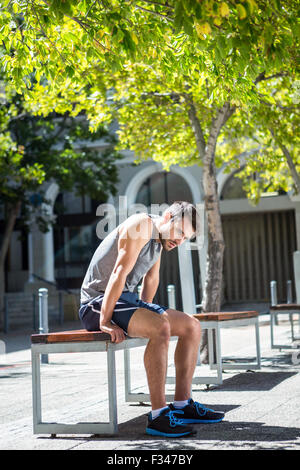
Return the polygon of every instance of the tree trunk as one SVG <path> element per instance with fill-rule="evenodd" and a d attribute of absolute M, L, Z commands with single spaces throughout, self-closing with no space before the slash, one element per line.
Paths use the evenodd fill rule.
<path fill-rule="evenodd" d="M 205 288 L 202 303 L 202 307 L 203 313 L 216 311 L 220 311 L 221 307 L 222 286 L 223 276 L 223 258 L 225 245 L 223 235 L 216 176 L 215 159 L 215 149 L 218 136 L 222 127 L 232 114 L 235 108 L 230 108 L 229 103 L 225 103 L 223 107 L 219 109 L 216 116 L 212 121 L 209 138 L 206 147 L 200 123 L 197 117 L 195 107 L 192 102 L 187 100 L 189 104 L 189 116 L 196 138 L 197 148 L 202 159 L 203 163 L 203 180 L 205 211 L 207 217 L 208 231 L 208 244 Z M 200 349 L 202 363 L 208 363 L 208 345 L 207 330 L 204 330 L 202 337 Z"/>
<path fill-rule="evenodd" d="M 4 318 L 4 306 L 5 284 L 5 275 L 4 271 L 5 261 L 9 246 L 12 234 L 15 224 L 21 205 L 21 201 L 19 201 L 13 206 L 8 206 L 8 216 L 4 232 L 2 244 L 0 250 L 0 327 L 3 328 Z"/>
<path fill-rule="evenodd" d="M 203 163 L 203 182 L 205 207 L 205 211 L 207 216 L 208 232 L 208 246 L 205 287 L 204 296 L 202 302 L 202 309 L 203 313 L 212 312 L 219 312 L 221 308 L 222 287 L 223 277 L 223 261 L 225 244 L 224 242 L 217 183 L 216 177 L 215 156 L 215 151 L 217 139 L 224 121 L 229 110 L 229 106 L 224 105 L 219 111 L 215 119 L 213 120 Z M 208 349 L 207 330 L 204 330 L 200 348 L 201 356 L 201 360 L 204 364 L 208 362 Z"/>

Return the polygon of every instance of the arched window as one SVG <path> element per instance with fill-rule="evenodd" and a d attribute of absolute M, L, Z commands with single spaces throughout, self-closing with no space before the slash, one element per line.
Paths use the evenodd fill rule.
<path fill-rule="evenodd" d="M 224 185 L 221 195 L 220 200 L 236 199 L 243 199 L 247 198 L 247 193 L 243 188 L 244 182 L 237 176 L 238 170 L 228 178 Z M 265 192 L 261 193 L 264 198 L 266 196 L 283 195 L 287 193 L 282 189 L 280 189 L 275 192 L 269 193 L 267 191 L 271 184 L 267 184 L 264 189 Z M 248 179 L 259 180 L 262 178 L 257 173 L 253 173 L 253 175 L 249 176 Z"/>
<path fill-rule="evenodd" d="M 186 180 L 178 174 L 174 172 L 159 171 L 153 174 L 145 180 L 139 189 L 135 202 L 141 204 L 149 208 L 152 204 L 156 204 L 160 205 L 165 204 L 169 205 L 176 200 L 180 200 L 193 203 L 193 195 Z M 163 305 L 168 305 L 167 285 L 171 284 L 175 286 L 176 308 L 182 310 L 182 301 L 179 269 L 178 260 L 178 251 L 174 250 L 168 253 L 163 251 L 162 256 L 160 272 L 160 281 L 157 293 L 154 299 L 154 301 Z M 198 251 L 192 250 L 192 256 L 194 267 L 194 282 L 200 286 L 200 276 L 198 262 Z M 200 303 L 201 299 L 200 290 L 196 288 L 196 303 Z"/>
<path fill-rule="evenodd" d="M 192 194 L 185 180 L 178 174 L 171 172 L 162 171 L 153 174 L 144 181 L 140 188 L 136 199 L 136 203 L 142 204 L 148 207 L 152 204 L 160 204 L 165 203 L 170 204 L 175 200 L 182 200 L 193 203 Z"/>
<path fill-rule="evenodd" d="M 234 175 L 230 176 L 224 185 L 220 199 L 222 200 L 227 199 L 242 199 L 247 198 L 247 194 L 246 193 L 242 186 L 243 186 L 243 181 Z"/>
<path fill-rule="evenodd" d="M 56 222 L 54 226 L 55 275 L 56 280 L 62 287 L 75 288 L 79 288 L 82 282 L 86 269 L 95 250 L 99 243 L 96 233 L 96 225 L 98 221 L 96 214 L 96 209 L 100 202 L 92 200 L 90 197 L 86 196 L 81 197 L 71 192 L 58 193 L 54 206 L 54 212 L 56 216 Z"/>

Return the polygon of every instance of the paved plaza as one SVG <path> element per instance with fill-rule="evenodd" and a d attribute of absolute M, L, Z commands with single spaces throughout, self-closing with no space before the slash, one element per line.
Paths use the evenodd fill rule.
<path fill-rule="evenodd" d="M 260 323 L 262 366 L 258 371 L 228 371 L 223 374 L 223 384 L 217 386 L 193 385 L 193 398 L 203 404 L 226 412 L 225 420 L 221 423 L 196 425 L 197 434 L 191 437 L 176 439 L 159 438 L 146 435 L 145 428 L 149 404 L 124 403 L 123 351 L 116 352 L 118 403 L 119 431 L 118 436 L 68 435 L 58 435 L 55 439 L 48 435 L 33 435 L 32 424 L 30 331 L 0 334 L 0 449 L 61 450 L 89 450 L 126 451 L 147 450 L 156 451 L 167 450 L 171 451 L 220 450 L 300 450 L 300 350 L 271 350 L 268 316 L 263 316 Z M 41 365 L 42 383 L 42 407 L 43 421 L 56 421 L 72 423 L 83 421 L 104 421 L 108 419 L 108 399 L 106 369 L 106 358 L 104 353 L 49 354 L 49 363 Z M 229 359 L 255 358 L 255 341 L 253 327 L 222 329 L 222 355 Z M 147 391 L 145 374 L 143 366 L 143 347 L 131 351 L 133 389 L 137 391 Z M 288 321 L 280 321 L 275 332 L 280 341 L 289 341 L 290 330 Z M 174 341 L 170 346 L 170 364 L 168 375 L 174 375 L 173 365 Z M 207 375 L 211 372 L 206 365 L 197 366 L 196 374 Z M 79 322 L 65 323 L 63 329 L 79 329 Z M 173 385 L 167 385 L 167 392 L 173 392 Z"/>

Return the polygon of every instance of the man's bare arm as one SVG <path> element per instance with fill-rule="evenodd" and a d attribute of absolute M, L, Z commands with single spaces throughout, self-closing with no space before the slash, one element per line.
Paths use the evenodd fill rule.
<path fill-rule="evenodd" d="M 146 302 L 152 302 L 157 290 L 159 283 L 159 272 L 161 260 L 161 254 L 159 258 L 156 262 L 152 267 L 146 274 L 143 279 L 142 286 L 141 295 L 141 299 Z"/>
<path fill-rule="evenodd" d="M 122 225 L 119 232 L 118 249 L 118 256 L 113 270 L 106 288 L 102 304 L 100 318 L 100 330 L 110 333 L 112 342 L 122 342 L 125 338 L 123 330 L 118 326 L 111 323 L 114 308 L 116 303 L 123 291 L 127 275 L 131 272 L 135 264 L 139 254 L 144 245 L 149 241 L 152 230 L 152 223 L 148 216 L 142 217 L 138 216 L 132 218 Z M 134 238 L 131 237 L 134 232 Z"/>

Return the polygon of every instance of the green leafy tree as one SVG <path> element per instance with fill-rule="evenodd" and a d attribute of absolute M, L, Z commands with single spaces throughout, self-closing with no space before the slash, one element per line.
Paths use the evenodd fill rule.
<path fill-rule="evenodd" d="M 271 80 L 287 76 L 294 80 L 297 73 L 297 1 L 267 1 L 241 0 L 237 2 L 204 0 L 200 3 L 190 0 L 146 1 L 52 1 L 10 2 L 9 8 L 2 10 L 2 26 L 0 33 L 5 49 L 1 61 L 18 90 L 24 93 L 36 113 L 46 116 L 50 109 L 76 114 L 85 109 L 92 130 L 109 119 L 118 118 L 120 125 L 120 144 L 133 149 L 141 160 L 150 157 L 163 162 L 166 168 L 175 163 L 183 165 L 198 164 L 203 166 L 203 185 L 208 226 L 208 251 L 206 285 L 203 307 L 204 311 L 220 311 L 224 242 L 219 207 L 216 179 L 216 165 L 221 163 L 223 156 L 221 149 L 230 140 L 232 147 L 241 136 L 241 128 L 246 129 L 245 116 L 250 120 L 249 131 L 256 129 L 256 113 L 263 119 L 264 100 L 271 101 L 271 90 L 262 100 L 261 87 Z M 28 86 L 27 76 L 33 72 L 38 83 L 33 87 Z"/>
<path fill-rule="evenodd" d="M 218 147 L 216 159 L 221 162 L 228 162 L 228 172 L 242 167 L 236 176 L 242 179 L 249 199 L 255 204 L 259 201 L 262 192 L 271 192 L 280 190 L 291 191 L 295 194 L 300 193 L 300 160 L 299 151 L 299 91 L 293 77 L 287 76 L 271 79 L 265 82 L 261 81 L 259 88 L 259 103 L 251 108 L 251 112 L 247 109 L 240 109 L 239 127 L 233 125 L 225 131 L 223 144 Z M 237 155 L 247 155 L 243 161 Z M 234 125 L 235 116 L 232 120 Z"/>
<path fill-rule="evenodd" d="M 21 96 L 15 93 L 12 87 L 4 86 L 5 92 L 5 100 L 2 104 L 0 111 L 0 198 L 1 204 L 4 208 L 4 229 L 0 249 L 0 283 L 2 306 L 3 308 L 4 280 L 4 265 L 11 237 L 18 216 L 24 227 L 28 227 L 28 221 L 35 219 L 42 231 L 47 231 L 50 221 L 43 209 L 43 203 L 47 204 L 44 193 L 44 183 L 52 180 L 57 183 L 61 191 L 73 191 L 78 195 L 86 195 L 103 202 L 109 194 L 115 194 L 118 177 L 115 163 L 116 159 L 122 156 L 115 151 L 115 137 L 108 132 L 102 125 L 96 133 L 91 134 L 86 119 L 70 117 L 67 113 L 60 115 L 54 112 L 42 119 L 30 113 L 30 107 Z M 101 155 L 97 152 L 88 148 L 88 143 L 100 139 L 105 148 Z M 39 203 L 38 208 L 33 207 L 36 199 Z M 75 146 L 78 141 L 82 142 L 80 148 Z"/>

